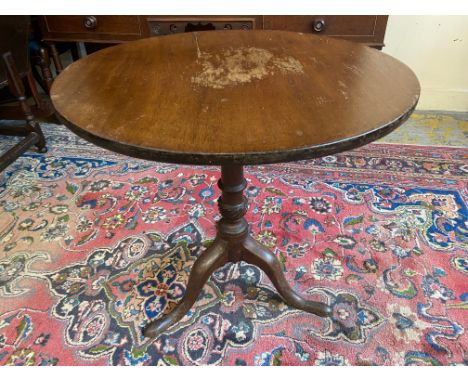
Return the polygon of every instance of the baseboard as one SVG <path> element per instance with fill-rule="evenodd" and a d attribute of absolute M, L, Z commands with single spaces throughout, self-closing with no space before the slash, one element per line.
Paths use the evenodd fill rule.
<path fill-rule="evenodd" d="M 439 110 L 459 112 L 468 112 L 468 90 L 462 89 L 448 89 L 426 88 L 422 88 L 420 100 L 417 107 L 417 110 Z"/>

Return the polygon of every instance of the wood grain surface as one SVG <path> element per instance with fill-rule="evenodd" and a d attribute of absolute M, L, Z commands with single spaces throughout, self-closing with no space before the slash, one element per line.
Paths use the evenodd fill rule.
<path fill-rule="evenodd" d="M 51 90 L 51 98 L 59 118 L 77 134 L 99 145 L 124 154 L 141 158 L 180 163 L 203 164 L 244 164 L 267 163 L 310 158 L 334 153 L 365 144 L 388 133 L 408 118 L 418 102 L 420 88 L 417 78 L 407 66 L 386 54 L 360 44 L 337 39 L 285 31 L 208 31 L 144 39 L 101 50 L 68 66 L 56 79 Z"/>

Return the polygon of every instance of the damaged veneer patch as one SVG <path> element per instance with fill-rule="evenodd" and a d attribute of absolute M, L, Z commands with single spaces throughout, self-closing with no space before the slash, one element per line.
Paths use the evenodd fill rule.
<path fill-rule="evenodd" d="M 251 47 L 244 47 L 235 49 L 231 48 L 221 51 L 217 54 L 202 52 L 198 49 L 198 54 L 197 63 L 201 66 L 201 71 L 192 77 L 192 83 L 200 86 L 220 89 L 229 86 L 251 82 L 253 80 L 259 80 L 269 75 L 274 75 L 277 73 L 294 73 L 299 74 L 303 73 L 303 66 L 298 60 L 290 56 L 277 57 L 267 49 Z"/>

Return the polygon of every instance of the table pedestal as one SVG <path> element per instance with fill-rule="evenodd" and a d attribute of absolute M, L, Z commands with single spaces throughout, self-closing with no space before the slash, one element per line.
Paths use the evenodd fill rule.
<path fill-rule="evenodd" d="M 331 312 L 330 307 L 323 303 L 305 300 L 291 289 L 283 274 L 279 261 L 273 253 L 250 236 L 249 231 L 249 225 L 244 217 L 248 207 L 247 200 L 243 193 L 246 186 L 246 181 L 243 175 L 243 165 L 226 165 L 221 167 L 221 178 L 218 183 L 219 188 L 223 191 L 218 201 L 218 206 L 222 217 L 217 226 L 217 235 L 211 246 L 195 261 L 190 274 L 185 294 L 179 304 L 169 313 L 161 318 L 154 320 L 144 328 L 143 333 L 145 337 L 156 337 L 183 318 L 195 302 L 204 285 L 214 271 L 228 262 L 244 261 L 257 266 L 267 274 L 286 304 L 298 309 L 315 314 L 322 317 L 329 316 Z"/>

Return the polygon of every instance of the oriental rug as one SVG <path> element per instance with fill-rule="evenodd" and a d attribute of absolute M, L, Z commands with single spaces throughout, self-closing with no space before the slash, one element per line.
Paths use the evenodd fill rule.
<path fill-rule="evenodd" d="M 333 307 L 333 316 L 324 319 L 285 306 L 266 276 L 254 266 L 245 263 L 227 264 L 211 277 L 193 308 L 180 322 L 154 341 L 141 336 L 141 326 L 173 307 L 183 294 L 192 263 L 214 237 L 214 222 L 220 218 L 216 208 L 218 168 L 185 166 L 148 162 L 114 154 L 80 140 L 61 126 L 44 126 L 50 152 L 44 155 L 28 152 L 0 175 L 0 365 L 453 365 L 468 364 L 468 214 L 467 209 L 468 151 L 461 148 L 383 144 L 372 144 L 353 151 L 315 160 L 283 164 L 247 167 L 249 211 L 247 215 L 254 237 L 275 252 L 292 287 L 307 298 L 325 301 Z M 0 150 L 12 143 L 2 139 Z"/>

